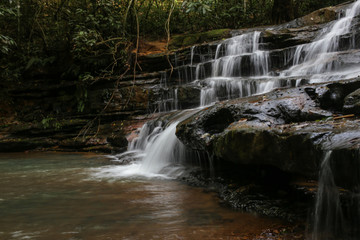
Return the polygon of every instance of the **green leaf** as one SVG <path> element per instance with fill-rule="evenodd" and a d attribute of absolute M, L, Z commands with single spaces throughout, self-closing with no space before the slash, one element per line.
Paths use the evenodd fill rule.
<path fill-rule="evenodd" d="M 40 60 L 36 57 L 32 57 L 32 59 L 31 57 L 27 64 L 25 68 L 27 70 L 37 62 Z"/>

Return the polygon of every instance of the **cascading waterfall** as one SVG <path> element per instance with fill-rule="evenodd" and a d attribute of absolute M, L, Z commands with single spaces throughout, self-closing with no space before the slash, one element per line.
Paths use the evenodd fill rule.
<path fill-rule="evenodd" d="M 345 35 L 350 38 L 354 38 L 352 34 L 352 21 L 360 12 L 360 1 L 355 1 L 342 17 L 331 23 L 321 32 L 313 43 L 300 45 L 295 48 L 281 49 L 284 67 L 280 70 L 273 68 L 271 58 L 271 51 L 262 40 L 262 33 L 258 31 L 245 33 L 220 42 L 205 54 L 200 47 L 194 46 L 190 48 L 190 62 L 182 61 L 183 65 L 179 66 L 179 61 L 175 59 L 178 84 L 191 83 L 201 87 L 200 106 L 205 106 L 220 100 L 247 96 L 267 92 L 277 87 L 297 86 L 307 82 L 307 77 L 313 81 L 318 81 L 318 74 L 322 74 L 327 80 L 348 78 L 360 74 L 360 54 L 353 56 L 359 58 L 347 63 L 345 59 L 338 60 L 344 54 L 348 54 L 352 51 L 357 51 L 354 41 L 345 49 L 339 45 L 340 39 Z M 183 116 L 166 127 L 158 125 L 150 129 L 148 125 L 143 126 L 138 139 L 129 145 L 129 151 L 138 159 L 128 170 L 129 175 L 144 174 L 160 174 L 169 164 L 181 162 L 184 157 L 185 151 L 175 135 L 176 122 L 181 121 Z M 161 101 L 158 102 L 158 111 L 165 112 L 178 109 L 181 104 L 178 99 L 178 85 L 174 87 L 167 78 L 167 72 L 162 73 L 161 84 L 164 90 Z"/>
<path fill-rule="evenodd" d="M 269 60 L 268 51 L 259 50 L 260 40 L 260 32 L 256 31 L 255 32 L 249 33 L 234 37 L 230 39 L 226 40 L 218 45 L 215 56 L 215 59 L 212 64 L 212 77 L 232 77 L 245 75 L 250 74 L 254 76 L 260 76 L 268 74 L 268 62 Z M 250 72 L 242 72 L 243 69 L 240 67 L 245 63 L 250 66 Z M 225 48 L 225 52 L 223 56 L 220 57 L 221 48 Z"/>
<path fill-rule="evenodd" d="M 199 80 L 202 75 L 206 77 L 202 82 L 207 86 L 201 90 L 201 106 L 207 105 L 219 100 L 225 99 L 229 99 L 237 97 L 243 97 L 272 90 L 273 85 L 265 80 L 265 84 L 259 82 L 250 78 L 249 76 L 258 77 L 266 77 L 269 73 L 269 67 L 270 61 L 269 56 L 269 52 L 265 50 L 260 50 L 261 40 L 260 36 L 261 32 L 256 31 L 231 38 L 219 44 L 216 49 L 215 58 L 211 63 L 211 76 L 207 77 L 205 73 L 201 74 L 200 72 L 204 64 L 199 64 L 196 69 L 197 80 Z M 243 78 L 244 75 L 249 78 Z"/>
<path fill-rule="evenodd" d="M 329 79 L 333 75 L 332 80 L 355 77 L 360 74 L 360 68 L 358 62 L 355 62 L 347 66 L 342 63 L 341 54 L 342 52 L 346 53 L 346 51 L 354 51 L 355 48 L 360 46 L 355 46 L 354 36 L 352 33 L 352 24 L 353 20 L 360 12 L 360 1 L 356 1 L 350 8 L 346 10 L 344 17 L 343 17 L 329 25 L 312 43 L 297 46 L 293 59 L 293 66 L 286 70 L 280 75 L 284 76 L 301 77 L 312 75 L 311 78 L 312 82 L 316 82 Z M 350 34 L 352 39 L 347 45 L 346 49 L 341 49 L 339 43 L 341 38 L 348 34 Z M 324 75 L 320 77 L 318 74 Z"/>
<path fill-rule="evenodd" d="M 360 75 L 360 47 L 357 39 L 359 37 L 356 31 L 357 23 L 354 19 L 360 14 L 360 1 L 356 1 L 346 10 L 339 19 L 329 23 L 321 30 L 317 34 L 313 42 L 293 47 L 281 49 L 275 54 L 280 54 L 281 66 L 272 62 L 272 51 L 262 38 L 263 33 L 259 31 L 248 32 L 219 42 L 215 45 L 208 46 L 207 53 L 204 46 L 192 46 L 189 50 L 189 61 L 182 60 L 182 65 L 175 65 L 178 77 L 177 81 L 183 84 L 193 84 L 201 87 L 200 105 L 205 106 L 221 100 L 265 93 L 279 87 L 299 86 L 305 83 L 310 83 L 352 78 Z M 175 91 L 178 87 L 170 88 L 166 86 L 166 93 L 160 102 L 158 107 L 161 112 L 179 109 Z"/>

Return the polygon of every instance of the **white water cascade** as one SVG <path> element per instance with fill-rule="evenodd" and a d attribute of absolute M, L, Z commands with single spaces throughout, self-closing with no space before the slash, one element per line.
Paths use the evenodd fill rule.
<path fill-rule="evenodd" d="M 273 84 L 265 80 L 269 73 L 269 66 L 270 62 L 269 55 L 269 51 L 264 50 L 260 50 L 261 43 L 260 40 L 260 36 L 261 32 L 256 31 L 237 36 L 224 41 L 217 45 L 215 56 L 215 59 L 211 61 L 211 76 L 205 78 L 201 83 L 207 86 L 201 90 L 200 105 L 205 106 L 222 99 L 229 99 L 239 97 L 243 97 L 258 93 L 266 92 L 273 89 Z M 206 76 L 204 68 L 204 63 L 199 63 L 196 68 L 196 79 L 199 80 L 202 76 Z M 263 78 L 261 83 L 253 78 L 258 78 Z"/>
<path fill-rule="evenodd" d="M 175 166 L 186 156 L 186 151 L 184 146 L 176 137 L 175 133 L 177 122 L 172 122 L 165 130 L 163 126 L 159 125 L 152 130 L 146 123 L 140 131 L 139 136 L 130 143 L 128 151 L 124 153 L 113 156 L 113 161 L 122 163 L 121 165 L 116 166 L 104 167 L 94 175 L 102 178 L 106 177 L 111 178 L 140 178 L 144 177 L 149 178 L 170 178 L 178 176 L 182 173 L 182 169 L 181 165 Z M 133 161 L 128 165 L 123 165 L 123 159 L 130 159 Z"/>
<path fill-rule="evenodd" d="M 360 35 L 358 30 L 359 26 L 360 1 L 355 1 L 339 14 L 339 18 L 319 28 L 316 33 L 312 42 L 295 46 L 291 45 L 281 49 L 272 49 L 270 40 L 266 40 L 266 32 L 276 30 L 276 27 L 242 33 L 225 40 L 207 45 L 199 45 L 190 47 L 186 57 L 173 60 L 175 64 L 173 78 L 177 79 L 173 82 L 174 86 L 166 85 L 172 79 L 167 79 L 171 74 L 164 74 L 162 82 L 164 89 L 161 99 L 157 108 L 161 113 L 184 108 L 177 96 L 177 89 L 183 85 L 201 89 L 200 96 L 200 106 L 205 106 L 223 100 L 265 93 L 280 87 L 292 87 L 310 83 L 348 79 L 360 76 Z M 280 26 L 283 30 L 288 30 L 286 26 Z"/>
<path fill-rule="evenodd" d="M 311 43 L 297 46 L 293 59 L 293 66 L 283 72 L 281 76 L 300 77 L 311 75 L 311 82 L 315 82 L 327 80 L 338 80 L 340 79 L 356 77 L 360 75 L 360 68 L 358 62 L 354 62 L 353 64 L 348 64 L 341 58 L 342 54 L 355 53 L 359 51 L 354 49 L 356 48 L 354 38 L 356 37 L 352 33 L 352 24 L 353 20 L 360 12 L 360 1 L 356 1 L 350 8 L 345 11 L 344 17 L 332 23 L 322 31 L 316 39 Z M 341 49 L 339 43 L 342 37 L 348 35 L 353 40 L 348 43 L 347 49 Z"/>
<path fill-rule="evenodd" d="M 178 139 L 175 134 L 177 124 L 189 116 L 201 109 L 195 109 L 181 112 L 175 115 L 168 124 L 158 121 L 144 124 L 139 133 L 138 136 L 129 143 L 128 150 L 124 153 L 113 156 L 111 156 L 115 162 L 119 162 L 121 164 L 117 166 L 104 167 L 94 175 L 102 178 L 106 177 L 109 178 L 175 178 L 181 175 L 184 171 L 184 166 L 187 162 L 196 161 L 200 161 L 201 157 L 197 152 L 188 150 Z"/>
<path fill-rule="evenodd" d="M 360 76 L 360 46 L 357 46 L 355 39 L 356 35 L 355 31 L 354 20 L 360 13 L 360 1 L 356 1 L 345 11 L 344 16 L 335 21 L 329 23 L 327 27 L 319 31 L 318 35 L 313 42 L 295 47 L 280 50 L 283 60 L 283 69 L 279 71 L 272 65 L 271 56 L 271 51 L 261 40 L 261 32 L 257 31 L 243 34 L 226 40 L 217 45 L 214 59 L 206 62 L 200 62 L 196 67 L 196 79 L 203 86 L 200 101 L 202 106 L 210 104 L 219 100 L 241 97 L 268 92 L 278 87 L 293 86 L 298 86 L 304 83 L 310 83 L 346 79 Z M 340 45 L 341 39 L 349 39 L 345 45 Z M 210 62 L 211 69 L 208 73 L 206 69 Z M 194 50 L 192 47 L 192 59 L 194 55 Z"/>

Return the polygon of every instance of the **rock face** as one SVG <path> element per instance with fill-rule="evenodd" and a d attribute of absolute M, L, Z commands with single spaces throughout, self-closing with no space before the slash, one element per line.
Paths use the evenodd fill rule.
<path fill-rule="evenodd" d="M 359 114 L 360 110 L 360 89 L 357 90 L 351 93 L 345 97 L 344 104 L 343 108 L 344 112 L 351 113 L 355 113 Z"/>
<path fill-rule="evenodd" d="M 319 166 L 324 151 L 339 151 L 350 157 L 360 146 L 360 122 L 356 119 L 334 118 L 337 109 L 342 108 L 345 97 L 352 90 L 360 88 L 360 78 L 334 83 L 308 85 L 303 87 L 288 89 L 280 89 L 267 94 L 221 102 L 204 109 L 178 125 L 176 134 L 181 141 L 190 148 L 206 151 L 219 159 L 233 162 L 239 165 L 266 165 L 273 166 L 283 171 L 308 177 L 317 177 Z M 334 159 L 334 164 L 342 164 L 343 168 L 349 167 L 352 160 Z M 346 181 L 342 181 L 340 175 L 345 175 L 338 170 L 339 185 L 350 185 Z M 349 95 L 355 95 L 357 91 Z"/>

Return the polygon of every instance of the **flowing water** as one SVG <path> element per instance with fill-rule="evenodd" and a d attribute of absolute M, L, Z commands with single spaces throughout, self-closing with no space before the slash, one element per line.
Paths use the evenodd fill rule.
<path fill-rule="evenodd" d="M 345 164 L 347 160 L 343 153 L 329 150 L 325 153 L 321 163 L 320 169 L 318 191 L 317 191 L 315 208 L 311 225 L 311 233 L 308 239 L 315 240 L 356 240 L 360 239 L 360 183 L 359 179 L 360 173 L 360 156 L 358 150 L 353 152 L 352 154 L 355 158 L 354 162 L 351 162 L 352 170 L 349 169 L 349 164 L 346 170 L 346 176 L 349 181 L 346 190 L 336 184 L 336 180 L 340 178 L 341 180 L 343 174 L 341 168 L 337 165 L 339 161 Z"/>
<path fill-rule="evenodd" d="M 268 92 L 276 88 L 298 86 L 308 83 L 313 83 L 348 79 L 360 76 L 360 58 L 359 23 L 360 1 L 356 1 L 339 15 L 339 19 L 321 27 L 316 34 L 315 39 L 309 43 L 273 50 L 268 43 L 263 40 L 264 31 L 256 31 L 244 33 L 211 45 L 205 50 L 203 45 L 190 47 L 189 60 L 179 64 L 179 60 L 175 60 L 175 64 L 178 75 L 177 79 L 183 84 L 189 84 L 201 88 L 200 105 L 205 106 L 220 100 L 229 99 Z M 167 87 L 165 97 L 161 100 L 162 106 L 158 106 L 160 111 L 166 111 L 179 109 L 179 103 L 177 97 L 178 85 L 173 88 Z M 170 76 L 165 75 L 161 78 L 166 79 Z M 265 30 L 274 30 L 274 28 L 269 28 Z"/>
<path fill-rule="evenodd" d="M 318 190 L 316 198 L 316 203 L 314 217 L 314 227 L 312 235 L 312 240 L 326 240 L 337 239 L 337 234 L 344 234 L 344 223 L 342 210 L 340 202 L 340 194 L 339 190 L 334 181 L 334 178 L 330 163 L 332 151 L 328 151 L 325 155 L 321 164 L 321 168 L 320 173 Z"/>
<path fill-rule="evenodd" d="M 187 186 L 176 181 L 165 180 L 160 178 L 147 178 L 143 177 L 129 178 L 106 175 L 101 173 L 103 169 L 111 166 L 116 167 L 113 161 L 106 156 L 83 154 L 49 153 L 21 153 L 17 154 L 0 154 L 0 239 L 133 239 L 235 239 L 240 236 L 255 236 L 269 228 L 278 228 L 282 226 L 280 221 L 272 219 L 260 218 L 250 214 L 236 212 L 220 206 L 215 195 L 210 193 L 205 193 L 200 189 Z"/>
<path fill-rule="evenodd" d="M 176 113 L 170 118 L 168 124 L 161 120 L 145 123 L 139 132 L 138 137 L 134 139 L 129 144 L 127 152 L 112 156 L 113 160 L 122 163 L 130 162 L 129 164 L 121 165 L 116 167 L 112 166 L 103 169 L 99 174 L 102 175 L 115 176 L 119 178 L 143 177 L 152 178 L 170 178 L 174 179 L 180 176 L 184 173 L 186 163 L 193 162 L 199 163 L 202 159 L 201 154 L 186 148 L 178 139 L 175 134 L 177 125 L 180 121 L 201 110 L 199 109 L 186 110 Z"/>
<path fill-rule="evenodd" d="M 314 42 L 298 46 L 293 57 L 293 66 L 283 72 L 283 76 L 304 76 L 311 75 L 312 82 L 316 82 L 329 79 L 334 80 L 345 78 L 350 78 L 359 76 L 360 70 L 358 62 L 353 62 L 347 65 L 342 61 L 341 56 L 342 51 L 344 52 L 358 48 L 355 43 L 355 36 L 352 32 L 352 30 L 354 18 L 358 16 L 360 12 L 360 1 L 356 1 L 350 8 L 346 10 L 344 16 L 327 27 L 322 31 Z M 347 44 L 346 49 L 340 49 L 340 39 L 349 33 L 350 34 L 349 38 L 353 40 Z M 357 51 L 350 51 L 350 54 L 356 54 Z M 325 76 L 319 76 L 320 74 Z"/>

